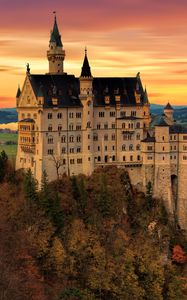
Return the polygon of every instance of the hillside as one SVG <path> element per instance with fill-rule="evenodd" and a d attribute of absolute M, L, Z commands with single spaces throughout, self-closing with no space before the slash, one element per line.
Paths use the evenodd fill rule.
<path fill-rule="evenodd" d="M 178 122 L 183 123 L 187 123 L 187 107 L 185 106 L 173 106 L 174 110 L 174 119 Z M 150 110 L 153 115 L 162 114 L 164 109 L 164 106 L 161 105 L 151 104 Z"/>
<path fill-rule="evenodd" d="M 59 181 L 48 184 L 46 175 L 44 173 L 41 192 L 37 193 L 35 181 L 29 171 L 25 176 L 19 172 L 15 173 L 6 162 L 5 166 L 4 180 L 0 185 L 0 246 L 0 274 L 1 278 L 0 299 L 5 300 L 56 300 L 65 299 L 74 300 L 78 299 L 89 300 L 171 300 L 186 299 L 185 288 L 187 281 L 185 271 L 185 266 L 187 245 L 182 232 L 170 222 L 161 201 L 152 197 L 151 187 L 147 187 L 147 194 L 140 193 L 131 187 L 127 173 L 114 167 L 95 171 L 91 177 L 80 176 L 71 178 L 65 176 Z M 178 244 L 180 250 L 175 250 Z"/>
<path fill-rule="evenodd" d="M 15 122 L 17 122 L 18 116 L 17 117 L 17 112 L 15 108 L 10 108 L 2 109 L 1 107 L 0 112 L 0 124 L 5 124 Z"/>

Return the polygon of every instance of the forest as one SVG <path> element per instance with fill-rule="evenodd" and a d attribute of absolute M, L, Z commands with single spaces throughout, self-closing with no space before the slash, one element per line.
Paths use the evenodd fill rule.
<path fill-rule="evenodd" d="M 80 300 L 187 300 L 187 244 L 184 231 L 179 227 L 176 219 L 168 215 L 161 199 L 155 199 L 152 194 L 152 186 L 148 183 L 146 193 L 139 192 L 131 184 L 128 174 L 125 170 L 114 167 L 107 167 L 98 169 L 89 177 L 82 175 L 71 177 L 64 175 L 56 181 L 49 183 L 46 172 L 44 171 L 41 185 L 39 189 L 30 169 L 25 172 L 21 170 L 15 171 L 8 159 L 6 154 L 3 150 L 0 155 L 0 296 L 0 300 Z"/>

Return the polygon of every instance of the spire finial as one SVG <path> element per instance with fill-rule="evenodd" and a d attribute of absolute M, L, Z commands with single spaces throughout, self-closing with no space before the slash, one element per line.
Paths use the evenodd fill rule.
<path fill-rule="evenodd" d="M 85 56 L 87 56 L 87 47 L 85 45 Z"/>
<path fill-rule="evenodd" d="M 27 70 L 27 74 L 30 74 L 30 67 L 28 62 L 26 65 Z"/>

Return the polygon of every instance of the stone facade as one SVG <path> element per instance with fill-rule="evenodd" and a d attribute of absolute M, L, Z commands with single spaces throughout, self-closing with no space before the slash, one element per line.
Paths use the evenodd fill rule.
<path fill-rule="evenodd" d="M 17 105 L 19 130 L 18 149 L 16 163 L 16 168 L 30 169 L 40 184 L 43 171 L 47 172 L 49 180 L 55 180 L 59 176 L 65 173 L 71 176 L 82 173 L 89 176 L 98 166 L 113 165 L 127 169 L 133 185 L 140 189 L 145 191 L 149 180 L 152 184 L 154 195 L 163 199 L 168 210 L 172 215 L 177 215 L 181 226 L 187 229 L 187 130 L 175 122 L 173 118 L 173 108 L 168 104 L 165 108 L 163 115 L 152 118 L 150 112 L 150 106 L 146 90 L 143 89 L 139 73 L 135 77 L 127 78 L 96 78 L 92 76 L 86 50 L 80 78 L 76 78 L 72 75 L 67 75 L 64 71 L 63 64 L 65 56 L 56 20 L 52 31 L 47 55 L 49 62 L 49 73 L 42 75 L 31 74 L 29 68 L 22 89 L 17 92 Z M 57 175 L 56 162 L 60 164 L 59 172 Z"/>

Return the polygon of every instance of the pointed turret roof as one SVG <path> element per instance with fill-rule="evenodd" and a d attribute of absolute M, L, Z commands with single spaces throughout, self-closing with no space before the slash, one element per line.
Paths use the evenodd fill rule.
<path fill-rule="evenodd" d="M 166 106 L 165 105 L 164 110 L 173 110 L 173 108 L 170 104 L 169 101 Z"/>
<path fill-rule="evenodd" d="M 16 95 L 16 98 L 19 98 L 21 94 L 21 90 L 19 85 L 18 87 Z"/>
<path fill-rule="evenodd" d="M 149 103 L 147 91 L 146 87 L 145 86 L 144 95 L 144 103 Z"/>
<path fill-rule="evenodd" d="M 91 71 L 88 60 L 87 55 L 87 49 L 85 49 L 85 55 L 83 64 L 82 68 L 81 77 L 92 77 L 91 72 Z"/>
<path fill-rule="evenodd" d="M 50 42 L 55 42 L 57 47 L 62 47 L 61 34 L 60 36 L 57 23 L 57 19 L 55 14 L 54 23 L 53 30 L 52 30 L 50 38 Z"/>

